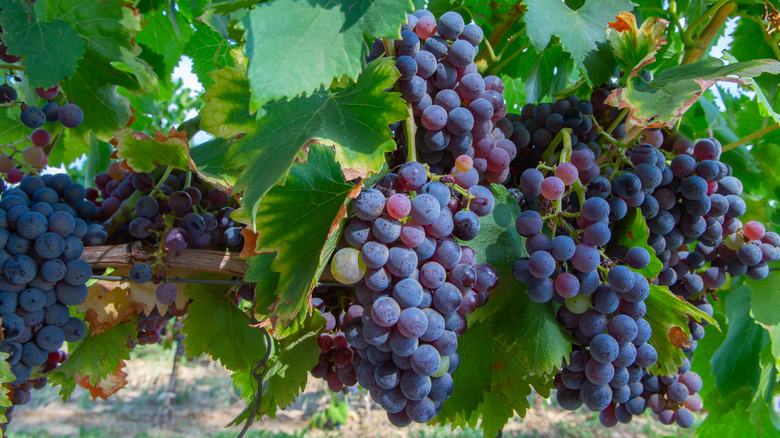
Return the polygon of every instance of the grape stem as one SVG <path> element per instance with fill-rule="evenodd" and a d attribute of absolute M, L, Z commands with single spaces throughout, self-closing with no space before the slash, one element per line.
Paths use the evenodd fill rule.
<path fill-rule="evenodd" d="M 171 173 L 173 169 L 171 166 L 168 166 L 165 172 L 156 185 L 149 194 L 149 196 L 152 196 L 158 192 L 161 192 L 161 187 Z"/>
<path fill-rule="evenodd" d="M 0 64 L 0 69 L 12 71 L 25 71 L 25 67 L 16 65 L 4 64 Z"/>
<path fill-rule="evenodd" d="M 416 146 L 415 142 L 416 134 L 416 128 L 413 111 L 411 104 L 407 103 L 408 116 L 404 122 L 404 133 L 406 138 L 407 148 L 407 162 L 416 162 L 417 160 Z"/>
<path fill-rule="evenodd" d="M 622 120 L 626 117 L 630 110 L 629 108 L 624 108 L 613 122 L 606 131 L 610 136 L 614 130 L 615 130 Z"/>
<path fill-rule="evenodd" d="M 570 145 L 571 139 L 571 128 L 563 128 L 558 133 L 544 152 L 541 158 L 541 162 L 546 163 L 550 166 L 552 164 L 551 160 L 556 148 L 561 141 L 564 141 L 564 145 L 567 139 Z"/>
<path fill-rule="evenodd" d="M 122 202 L 118 210 L 107 220 L 103 224 L 104 227 L 109 236 L 113 235 L 119 227 L 136 217 L 135 210 L 135 202 L 145 194 L 137 190 L 133 194 Z"/>

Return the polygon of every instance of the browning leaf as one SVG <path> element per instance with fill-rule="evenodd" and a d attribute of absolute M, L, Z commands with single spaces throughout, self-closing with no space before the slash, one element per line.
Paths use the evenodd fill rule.
<path fill-rule="evenodd" d="M 93 400 L 100 398 L 107 400 L 109 396 L 114 394 L 127 385 L 127 373 L 122 370 L 126 367 L 124 360 L 120 360 L 120 365 L 118 365 L 115 372 L 107 376 L 94 385 L 89 382 L 89 376 L 81 376 L 79 373 L 77 381 L 79 385 L 89 391 Z"/>

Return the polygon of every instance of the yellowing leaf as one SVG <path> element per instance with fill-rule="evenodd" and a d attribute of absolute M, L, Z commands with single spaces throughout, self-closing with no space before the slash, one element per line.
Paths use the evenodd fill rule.
<path fill-rule="evenodd" d="M 115 147 L 119 158 L 126 159 L 129 165 L 134 169 L 141 172 L 150 172 L 156 167 L 163 165 L 168 165 L 185 171 L 194 170 L 195 166 L 189 156 L 189 143 L 185 132 L 179 133 L 172 127 L 167 136 L 157 131 L 153 139 L 141 139 L 132 129 L 126 128 L 117 132 L 111 142 Z"/>
<path fill-rule="evenodd" d="M 117 282 L 99 281 L 88 288 L 88 294 L 86 299 L 77 308 L 78 312 L 85 312 L 85 321 L 89 322 L 89 327 L 92 332 L 96 334 L 103 333 L 121 322 L 126 322 L 132 319 L 142 308 L 136 303 L 129 303 L 127 296 L 127 289 L 120 286 Z"/>

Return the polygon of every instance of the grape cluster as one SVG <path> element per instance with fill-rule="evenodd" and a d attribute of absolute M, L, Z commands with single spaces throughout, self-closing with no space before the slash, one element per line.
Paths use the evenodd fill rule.
<path fill-rule="evenodd" d="M 33 377 L 33 372 L 45 373 L 55 368 L 67 356 L 58 349 L 66 342 L 76 342 L 84 337 L 87 328 L 82 320 L 71 316 L 69 306 L 79 305 L 87 296 L 86 283 L 92 275 L 91 265 L 79 259 L 85 246 L 81 240 L 101 226 L 88 224 L 78 207 L 84 202 L 85 188 L 64 174 L 39 176 L 25 176 L 17 187 L 7 189 L 0 194 L 0 313 L 4 338 L 0 345 L 0 351 L 7 353 L 14 379 L 10 385 L 13 404 L 23 404 L 29 401 L 31 388 L 39 388 L 45 385 L 45 378 Z"/>
<path fill-rule="evenodd" d="M 526 105 L 519 118 L 523 123 L 513 122 L 514 133 L 526 129 L 532 137 L 515 164 L 524 165 L 522 159 L 533 165 L 520 169 L 519 188 L 511 190 L 523 209 L 516 222 L 517 232 L 526 238 L 525 246 L 528 256 L 514 263 L 514 277 L 526 285 L 526 291 L 532 302 L 558 302 L 557 319 L 578 343 L 555 380 L 558 402 L 563 408 L 574 410 L 583 404 L 592 410 L 601 412 L 601 423 L 608 426 L 627 421 L 651 407 L 662 423 L 690 427 L 694 421 L 692 413 L 701 409 L 701 400 L 695 393 L 701 389 L 701 379 L 689 370 L 689 362 L 674 376 L 655 376 L 647 371 L 657 360 L 656 351 L 647 343 L 653 332 L 644 317 L 651 282 L 638 272 L 650 265 L 653 256 L 661 260 L 662 270 L 652 282 L 671 290 L 712 316 L 707 296 L 725 283 L 725 274 L 765 278 L 768 273 L 767 263 L 780 259 L 779 237 L 755 221 L 744 225 L 737 219 L 745 213 L 745 202 L 741 199 L 742 185 L 719 159 L 722 147 L 714 138 L 694 142 L 676 134 L 666 136 L 659 130 L 643 130 L 636 145 L 622 148 L 596 142 L 599 127 L 592 120 L 613 124 L 612 139 L 625 137 L 626 133 L 617 110 L 602 103 L 610 91 L 602 87 L 594 91 L 590 103 L 572 97 L 548 104 Z M 651 252 L 642 247 L 627 248 L 613 243 L 613 228 L 634 206 L 647 222 Z M 705 322 L 689 321 L 690 345 L 682 349 L 689 357 L 704 334 Z M 519 116 L 510 114 L 506 117 L 516 120 Z"/>
<path fill-rule="evenodd" d="M 407 15 L 407 23 L 403 25 L 400 40 L 395 42 L 396 66 L 401 75 L 397 85 L 402 97 L 411 104 L 417 128 L 414 144 L 420 153 L 420 160 L 430 165 L 433 173 L 458 175 L 459 183 L 467 188 L 484 180 L 493 183 L 503 183 L 509 176 L 509 165 L 517 153 L 516 145 L 503 134 L 510 121 L 504 120 L 507 110 L 503 97 L 504 83 L 496 76 L 482 77 L 474 61 L 483 37 L 482 29 L 474 24 L 465 24 L 463 18 L 456 12 L 446 12 L 437 21 L 429 11 L 419 10 L 412 15 Z M 412 144 L 407 138 L 407 147 Z"/>
<path fill-rule="evenodd" d="M 390 173 L 372 189 L 364 189 L 352 204 L 353 215 L 344 232 L 347 245 L 334 255 L 331 265 L 332 274 L 340 283 L 356 285 L 355 293 L 363 314 L 348 321 L 345 329 L 346 341 L 358 351 L 355 370 L 358 383 L 370 391 L 372 398 L 385 409 L 392 424 L 402 427 L 414 422 L 425 423 L 437 415 L 443 402 L 451 395 L 453 388 L 452 374 L 461 362 L 457 350 L 458 338 L 466 328 L 466 316 L 485 303 L 498 280 L 497 271 L 489 264 L 477 263 L 474 250 L 457 242 L 475 239 L 480 229 L 479 217 L 491 213 L 495 202 L 490 189 L 476 185 L 467 191 L 453 184 L 448 185 L 439 181 L 429 181 L 426 169 L 420 163 L 410 162 L 402 165 L 397 174 Z M 455 187 L 460 188 L 460 196 L 452 194 Z"/>
<path fill-rule="evenodd" d="M 521 174 L 525 169 L 534 168 L 549 157 L 545 154 L 553 143 L 561 145 L 560 138 L 564 135 L 561 131 L 565 129 L 574 150 L 589 149 L 597 159 L 602 152 L 598 141 L 598 125 L 592 117 L 594 113 L 594 105 L 590 102 L 572 95 L 551 103 L 527 104 L 522 107 L 520 114 L 510 113 L 505 117 L 509 124 L 502 123 L 498 125 L 504 128 L 504 133 L 516 146 L 518 154 L 511 164 L 512 173 Z M 581 162 L 580 169 L 587 180 L 587 175 L 598 176 L 598 167 L 590 162 Z"/>
<path fill-rule="evenodd" d="M 79 259 L 83 250 L 82 239 L 89 233 L 89 227 L 77 207 L 84 201 L 85 189 L 65 174 L 41 177 L 25 176 L 18 187 L 5 190 L 0 197 L 0 233 L 3 274 L 0 279 L 0 315 L 4 332 L 4 340 L 0 348 L 11 355 L 9 359 L 17 384 L 26 381 L 34 368 L 46 362 L 49 353 L 57 351 L 64 341 L 75 342 L 84 336 L 85 326 L 82 320 L 70 316 L 68 306 L 78 305 L 87 297 L 86 283 L 92 274 L 91 265 Z"/>
<path fill-rule="evenodd" d="M 648 408 L 657 415 L 659 421 L 663 424 L 668 425 L 675 423 L 679 426 L 685 428 L 692 427 L 694 420 L 693 412 L 700 411 L 703 407 L 702 400 L 698 393 L 702 389 L 703 385 L 701 377 L 690 369 L 690 362 L 686 359 L 682 367 L 673 376 L 658 376 L 648 373 L 643 377 L 642 382 L 644 389 L 643 397 Z M 613 424 L 617 421 L 627 423 L 631 417 L 619 407 L 614 409 L 614 415 L 609 409 L 602 412 L 602 421 Z"/>
<path fill-rule="evenodd" d="M 164 315 L 160 315 L 156 307 L 147 315 L 143 314 L 139 314 L 136 322 L 137 340 L 136 344 L 140 345 L 155 344 L 161 341 L 162 332 L 170 319 L 174 317 L 170 310 Z M 131 341 L 130 348 L 135 347 Z"/>
<path fill-rule="evenodd" d="M 31 391 L 34 389 L 39 390 L 45 387 L 48 380 L 47 377 L 37 377 L 18 384 L 8 384 L 9 396 L 12 405 L 5 410 L 4 414 L 6 418 L 6 422 L 0 425 L 0 429 L 6 434 L 8 425 L 12 420 L 12 415 L 15 406 L 24 405 L 28 404 L 31 400 Z M 48 354 L 48 358 L 41 368 L 41 374 L 50 372 L 67 359 L 68 355 L 64 351 L 58 350 Z"/>
<path fill-rule="evenodd" d="M 314 288 L 311 306 L 318 310 L 325 319 L 326 323 L 323 332 L 317 338 L 318 347 L 321 353 L 317 364 L 310 373 L 315 377 L 324 379 L 332 392 L 340 392 L 344 386 L 350 387 L 357 384 L 357 378 L 354 360 L 358 353 L 356 349 L 348 344 L 344 332 L 347 325 L 352 319 L 361 317 L 363 310 L 362 306 L 355 304 L 351 304 L 351 299 L 346 296 L 340 296 L 337 288 L 323 287 Z"/>
<path fill-rule="evenodd" d="M 83 113 L 80 107 L 72 103 L 61 104 L 55 100 L 60 96 L 60 86 L 56 84 L 49 88 L 36 88 L 35 91 L 38 97 L 46 102 L 40 107 L 30 105 L 24 102 L 20 103 L 20 120 L 22 124 L 32 130 L 29 136 L 19 146 L 26 145 L 18 150 L 14 144 L 14 152 L 10 154 L 0 154 L 0 172 L 9 183 L 18 183 L 22 179 L 24 172 L 19 166 L 23 165 L 43 168 L 49 163 L 46 148 L 52 144 L 52 136 L 48 129 L 43 127 L 45 122 L 58 122 L 66 128 L 76 128 L 83 122 Z M 6 83 L 0 86 L 0 103 L 6 104 L 16 102 L 18 98 L 18 91 L 10 85 Z M 2 51 L 5 46 L 0 44 L 0 57 L 2 57 Z"/>

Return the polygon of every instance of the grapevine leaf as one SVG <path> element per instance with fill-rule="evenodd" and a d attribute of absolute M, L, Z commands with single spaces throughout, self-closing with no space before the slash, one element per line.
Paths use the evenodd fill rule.
<path fill-rule="evenodd" d="M 251 370 L 255 361 L 262 358 L 267 348 L 270 348 L 260 329 L 250 326 L 250 318 L 235 305 L 230 294 L 223 290 L 215 290 L 213 286 L 197 284 L 191 284 L 186 291 L 187 296 L 192 299 L 181 331 L 187 338 L 185 345 L 185 353 L 190 357 L 195 357 L 205 353 L 217 360 L 225 367 L 234 371 Z"/>
<path fill-rule="evenodd" d="M 573 66 L 572 58 L 559 46 L 553 46 L 543 51 L 527 50 L 517 63 L 510 63 L 511 67 L 502 70 L 511 77 L 522 78 L 525 94 L 525 102 L 535 102 L 549 95 L 562 91 L 568 86 L 568 82 Z"/>
<path fill-rule="evenodd" d="M 202 117 L 201 124 L 201 129 L 219 137 L 229 138 L 241 133 L 247 133 L 256 131 L 256 117 L 249 112 L 249 83 L 244 72 L 237 68 L 225 68 L 212 72 L 208 75 L 215 84 L 208 88 L 201 97 L 205 104 L 199 113 Z"/>
<path fill-rule="evenodd" d="M 617 89 L 612 92 L 606 102 L 613 106 L 630 109 L 628 120 L 629 124 L 653 127 L 672 127 L 699 98 L 703 92 L 719 81 L 745 83 L 742 79 L 732 76 L 753 77 L 766 73 L 780 74 L 780 62 L 773 60 L 753 60 L 726 65 L 718 58 L 709 58 L 692 64 L 670 68 L 661 72 L 653 81 L 649 82 L 640 77 L 630 78 L 625 88 Z"/>
<path fill-rule="evenodd" d="M 214 72 L 223 67 L 233 67 L 233 61 L 229 53 L 231 47 L 230 43 L 217 32 L 204 23 L 197 21 L 194 24 L 195 28 L 195 32 L 184 47 L 183 52 L 193 60 L 193 72 L 197 75 L 199 80 L 204 87 L 209 90 L 214 82 L 208 72 Z"/>
<path fill-rule="evenodd" d="M 764 118 L 771 117 L 775 123 L 780 123 L 780 114 L 775 111 L 771 102 L 762 89 L 756 78 L 744 78 L 744 80 L 746 85 L 753 89 L 756 93 L 755 100 L 758 106 L 759 114 Z M 723 58 L 731 62 L 737 62 L 738 60 L 731 54 L 724 51 Z"/>
<path fill-rule="evenodd" d="M 334 153 L 331 148 L 313 144 L 309 151 L 307 164 L 297 163 L 293 165 L 285 184 L 274 187 L 265 196 L 253 221 L 259 234 L 256 251 L 260 253 L 276 252 L 277 256 L 270 267 L 271 271 L 280 273 L 277 288 L 278 300 L 273 313 L 281 319 L 283 326 L 308 305 L 309 293 L 316 283 L 318 267 L 328 260 L 322 260 L 322 251 L 331 230 L 331 224 L 342 206 L 353 185 L 345 183 L 339 166 L 334 159 Z"/>
<path fill-rule="evenodd" d="M 757 387 L 760 377 L 759 355 L 761 351 L 770 341 L 769 333 L 750 316 L 751 292 L 747 286 L 741 286 L 728 295 L 725 306 L 728 324 L 728 329 L 725 340 L 713 355 L 711 361 L 717 387 L 725 392 L 735 391 L 741 386 Z"/>
<path fill-rule="evenodd" d="M 257 6 L 248 13 L 244 21 L 247 32 L 246 52 L 249 58 L 248 75 L 252 90 L 251 97 L 253 111 L 269 101 L 309 94 L 343 76 L 354 80 L 360 72 L 366 50 L 364 38 L 399 38 L 401 25 L 405 20 L 405 13 L 413 7 L 409 1 L 387 0 L 278 0 Z"/>
<path fill-rule="evenodd" d="M 312 316 L 306 319 L 303 325 L 294 332 L 280 339 L 273 339 L 273 355 L 269 358 L 267 370 L 263 377 L 262 390 L 258 413 L 273 418 L 279 408 L 283 409 L 293 402 L 300 392 L 305 388 L 308 378 L 308 373 L 318 362 L 320 353 L 316 339 L 324 326 L 324 319 L 317 311 Z M 236 389 L 240 390 L 241 396 L 247 398 L 249 407 L 252 405 L 257 389 L 256 381 L 251 377 L 251 369 L 243 371 L 238 371 L 231 376 Z M 243 415 L 249 415 L 246 411 Z"/>
<path fill-rule="evenodd" d="M 8 48 L 8 53 L 23 57 L 21 64 L 25 67 L 25 71 L 30 87 L 50 87 L 66 77 L 70 76 L 74 73 L 77 60 L 82 56 L 84 49 L 78 34 L 69 23 L 59 20 L 44 22 L 37 18 L 31 3 L 23 0 L 5 0 L 0 3 L 3 12 L 0 20 L 3 30 L 3 42 Z"/>
<path fill-rule="evenodd" d="M 455 390 L 452 397 L 444 404 L 442 412 L 437 420 L 441 425 L 450 422 L 461 425 L 469 424 L 474 426 L 481 416 L 485 436 L 494 436 L 515 412 L 522 414 L 528 407 L 527 395 L 531 392 L 531 385 L 540 388 L 571 350 L 571 345 L 556 320 L 551 305 L 532 303 L 512 274 L 512 266 L 516 260 L 526 255 L 522 238 L 515 230 L 515 219 L 520 212 L 520 207 L 501 185 L 492 185 L 496 201 L 493 213 L 482 218 L 479 236 L 466 244 L 475 250 L 478 263 L 488 262 L 498 270 L 499 281 L 486 305 L 473 313 L 469 319 L 469 328 L 459 340 L 460 366 L 455 374 Z"/>
<path fill-rule="evenodd" d="M 118 365 L 115 371 L 96 383 L 90 382 L 89 376 L 85 376 L 78 379 L 78 385 L 89 391 L 93 400 L 100 398 L 106 400 L 112 395 L 124 388 L 127 384 L 127 373 L 122 369 L 127 367 L 124 361 L 120 359 L 120 365 Z"/>
<path fill-rule="evenodd" d="M 224 168 L 224 156 L 230 146 L 231 142 L 220 137 L 218 137 L 190 149 L 191 158 L 195 162 L 199 176 L 213 185 L 227 192 L 231 192 L 235 184 L 235 175 L 231 172 L 227 172 Z"/>
<path fill-rule="evenodd" d="M 631 12 L 621 12 L 614 22 L 610 22 L 607 31 L 607 38 L 617 58 L 620 62 L 621 69 L 631 77 L 636 76 L 641 69 L 655 61 L 655 55 L 661 45 L 666 43 L 664 33 L 669 22 L 661 18 L 647 18 L 638 29 L 636 22 L 636 18 Z"/>
<path fill-rule="evenodd" d="M 664 267 L 655 254 L 655 252 L 647 243 L 649 235 L 649 230 L 646 221 L 642 215 L 639 208 L 630 208 L 625 217 L 617 223 L 613 233 L 612 232 L 613 239 L 610 243 L 613 245 L 621 245 L 629 248 L 634 247 L 641 247 L 647 250 L 650 255 L 650 262 L 648 266 L 639 270 L 634 269 L 648 279 L 652 279 L 656 277 Z"/>
<path fill-rule="evenodd" d="M 600 84 L 610 82 L 614 74 L 617 67 L 617 59 L 607 43 L 598 43 L 596 50 L 589 52 L 583 62 L 587 75 L 588 80 L 592 84 Z"/>
<path fill-rule="evenodd" d="M 765 419 L 769 418 L 776 430 L 780 430 L 780 416 L 775 412 L 772 400 L 774 395 L 777 382 L 778 371 L 776 366 L 775 359 L 772 354 L 770 345 L 767 345 L 760 354 L 760 363 L 761 373 L 757 389 L 754 395 L 749 410 L 751 423 L 760 428 Z"/>
<path fill-rule="evenodd" d="M 7 421 L 5 414 L 7 408 L 11 407 L 12 403 L 9 397 L 10 392 L 6 384 L 12 382 L 16 379 L 11 370 L 10 364 L 7 361 L 10 353 L 0 352 L 0 421 Z"/>
<path fill-rule="evenodd" d="M 576 11 L 569 8 L 564 2 L 541 0 L 528 0 L 526 4 L 528 8 L 522 19 L 526 23 L 527 35 L 537 51 L 542 51 L 547 47 L 553 35 L 558 36 L 565 50 L 571 53 L 577 66 L 582 66 L 587 53 L 596 49 L 596 44 L 606 40 L 607 35 L 606 30 L 609 21 L 614 19 L 621 11 L 631 11 L 635 6 L 630 0 L 588 0 Z"/>
<path fill-rule="evenodd" d="M 750 416 L 745 414 L 750 408 L 753 392 L 747 388 L 741 388 L 735 392 L 724 391 L 720 388 L 714 387 L 704 399 L 704 404 L 709 412 L 705 421 L 696 429 L 696 436 L 700 438 L 758 438 L 776 435 L 777 426 L 773 425 L 769 418 L 765 418 L 764 423 L 755 426 L 751 421 Z"/>
<path fill-rule="evenodd" d="M 225 15 L 253 6 L 262 0 L 220 0 L 212 2 L 210 5 L 206 6 L 217 14 Z"/>
<path fill-rule="evenodd" d="M 766 279 L 760 281 L 747 278 L 743 284 L 751 290 L 751 307 L 750 311 L 751 315 L 758 323 L 772 326 L 780 324 L 780 272 L 776 271 L 772 271 Z"/>
<path fill-rule="evenodd" d="M 175 28 L 172 20 L 159 9 L 155 9 L 144 14 L 145 21 L 147 21 L 143 28 L 137 35 L 136 42 L 143 45 L 148 49 L 161 56 L 164 61 L 165 72 L 169 74 L 178 63 L 183 51 L 184 44 L 187 43 L 192 35 L 192 30 L 187 26 L 179 26 Z"/>
<path fill-rule="evenodd" d="M 264 107 L 265 117 L 242 126 L 245 136 L 226 148 L 224 156 L 223 170 L 242 170 L 236 182 L 236 189 L 243 191 L 244 215 L 255 220 L 261 199 L 272 186 L 282 180 L 304 145 L 314 139 L 320 139 L 323 143 L 336 144 L 336 158 L 350 175 L 358 174 L 364 175 L 381 168 L 384 163 L 384 153 L 392 150 L 394 146 L 388 125 L 406 117 L 408 110 L 398 94 L 382 91 L 392 86 L 398 74 L 390 59 L 382 59 L 372 63 L 365 69 L 356 82 L 335 93 L 326 90 L 285 102 L 275 102 Z M 213 101 L 201 111 L 204 119 L 214 120 L 211 112 L 222 106 Z"/>
<path fill-rule="evenodd" d="M 70 353 L 66 361 L 52 372 L 49 376 L 49 380 L 52 384 L 61 386 L 60 394 L 65 402 L 75 388 L 77 376 L 89 376 L 89 383 L 96 384 L 110 374 L 114 373 L 123 360 L 129 360 L 131 349 L 128 345 L 128 339 L 135 341 L 137 337 L 136 326 L 135 322 L 120 323 L 102 334 L 89 335 L 74 349 Z"/>
<path fill-rule="evenodd" d="M 268 253 L 264 254 L 259 254 L 248 259 L 248 268 L 243 279 L 248 282 L 256 283 L 255 292 L 255 311 L 264 316 L 268 314 L 271 307 L 277 298 L 275 292 L 277 289 L 280 273 L 271 271 L 271 266 L 277 255 L 273 253 Z"/>
<path fill-rule="evenodd" d="M 150 65 L 138 57 L 141 51 L 140 47 L 133 43 L 134 31 L 140 30 L 140 14 L 135 13 L 124 0 L 105 0 L 94 2 L 85 2 L 81 0 L 50 0 L 45 3 L 46 20 L 60 20 L 70 23 L 82 39 L 86 56 L 101 61 L 89 69 L 99 66 L 103 70 L 112 72 L 117 78 L 112 80 L 104 79 L 105 82 L 121 85 L 117 80 L 125 80 L 127 73 L 111 67 L 110 62 L 121 62 L 127 65 L 135 77 L 136 86 L 148 91 L 157 90 L 157 79 Z M 68 94 L 73 98 L 72 93 Z"/>
<path fill-rule="evenodd" d="M 650 284 L 650 295 L 645 301 L 647 308 L 645 319 L 651 325 L 652 335 L 649 344 L 655 349 L 658 355 L 657 364 L 652 367 L 653 373 L 659 375 L 671 375 L 675 373 L 678 367 L 682 365 L 684 356 L 680 346 L 685 344 L 690 337 L 690 332 L 688 326 L 688 320 L 705 321 L 719 328 L 717 321 L 704 312 L 682 299 L 672 294 L 667 287 Z"/>
<path fill-rule="evenodd" d="M 100 141 L 94 136 L 89 136 L 89 151 L 87 154 L 88 159 L 85 165 L 85 172 L 83 186 L 88 187 L 94 185 L 94 176 L 105 169 L 107 169 L 111 162 L 110 156 L 113 152 L 113 148 L 108 143 Z"/>
<path fill-rule="evenodd" d="M 119 158 L 126 159 L 132 168 L 140 172 L 151 172 L 155 167 L 166 165 L 186 171 L 192 170 L 194 166 L 188 155 L 188 141 L 185 132 L 179 133 L 172 128 L 167 136 L 157 131 L 154 138 L 139 137 L 135 131 L 126 128 L 116 132 L 112 142 L 116 149 Z"/>
<path fill-rule="evenodd" d="M 109 140 L 114 131 L 126 125 L 132 115 L 128 99 L 118 94 L 115 85 L 97 80 L 94 70 L 82 66 L 80 62 L 73 77 L 63 82 L 62 87 L 67 91 L 68 95 L 83 111 L 84 119 L 81 125 L 70 130 L 70 134 L 85 138 L 91 133 L 103 140 Z"/>

